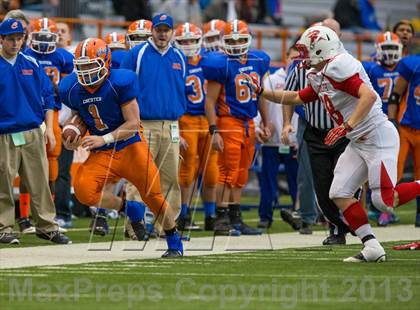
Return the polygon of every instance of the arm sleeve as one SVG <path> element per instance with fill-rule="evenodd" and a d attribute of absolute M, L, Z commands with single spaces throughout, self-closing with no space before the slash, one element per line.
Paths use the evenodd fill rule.
<path fill-rule="evenodd" d="M 50 79 L 46 74 L 42 67 L 40 65 L 39 69 L 40 68 L 39 72 L 41 81 L 41 91 L 43 102 L 43 107 L 45 111 L 47 110 L 51 110 L 55 107 L 54 89 L 53 85 Z"/>
<path fill-rule="evenodd" d="M 204 60 L 202 63 L 202 68 L 204 76 L 206 80 L 215 81 L 221 84 L 224 84 L 226 77 L 226 70 L 225 65 L 224 67 L 221 61 L 225 59 L 220 59 L 219 60 L 217 56 L 215 57 L 207 57 L 203 58 Z"/>
<path fill-rule="evenodd" d="M 304 103 L 306 103 L 314 101 L 318 99 L 318 95 L 317 94 L 314 90 L 311 85 L 308 85 L 307 87 L 299 91 L 298 94 L 301 99 Z"/>
<path fill-rule="evenodd" d="M 137 76 L 136 74 L 130 71 L 126 70 L 123 71 L 126 73 L 123 77 L 123 83 L 118 88 L 118 94 L 119 92 L 118 101 L 119 105 L 122 105 L 133 99 L 137 97 L 139 93 L 139 90 Z"/>
<path fill-rule="evenodd" d="M 408 81 L 410 80 L 412 75 L 412 71 L 408 62 L 407 59 L 402 59 L 398 64 L 396 70 L 406 81 Z"/>
<path fill-rule="evenodd" d="M 71 77 L 70 75 L 61 80 L 61 81 L 59 84 L 59 94 L 60 98 L 62 101 L 62 103 L 68 107 L 73 110 L 79 110 L 70 102 L 69 97 L 68 91 L 69 91 L 68 83 L 68 79 L 72 78 Z"/>
<path fill-rule="evenodd" d="M 135 71 L 135 67 L 134 56 L 133 50 L 131 50 L 127 52 L 123 58 L 120 64 L 120 69 L 127 69 L 133 71 Z"/>
<path fill-rule="evenodd" d="M 67 74 L 68 74 L 72 73 L 74 69 L 73 60 L 74 58 L 72 54 L 68 53 L 67 52 L 64 56 L 64 64 L 62 73 Z"/>
<path fill-rule="evenodd" d="M 364 82 L 363 81 L 360 77 L 358 73 L 352 76 L 341 82 L 337 82 L 327 76 L 326 76 L 328 79 L 332 84 L 335 89 L 338 89 L 347 93 L 353 96 L 354 97 L 359 98 L 358 92 L 360 87 Z"/>

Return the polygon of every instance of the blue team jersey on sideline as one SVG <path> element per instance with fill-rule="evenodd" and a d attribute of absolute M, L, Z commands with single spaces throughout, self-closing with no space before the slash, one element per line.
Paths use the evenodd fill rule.
<path fill-rule="evenodd" d="M 194 61 L 189 59 L 187 65 L 186 91 L 187 103 L 187 113 L 194 116 L 199 115 L 205 115 L 205 106 L 206 86 L 206 82 L 203 71 L 200 64 L 202 60 L 202 56 L 198 56 L 200 57 Z"/>
<path fill-rule="evenodd" d="M 76 73 L 72 73 L 63 79 L 59 86 L 60 97 L 62 98 L 65 105 L 78 112 L 89 129 L 90 134 L 95 135 L 102 136 L 115 130 L 125 122 L 120 106 L 124 104 L 138 96 L 138 92 L 137 79 L 135 74 L 129 70 L 111 69 L 109 76 L 97 90 L 91 93 L 78 82 Z M 137 131 L 132 137 L 125 140 L 118 141 L 116 144 L 116 151 L 122 150 L 125 146 L 141 140 Z M 110 149 L 114 147 L 113 145 L 106 145 L 94 150 L 101 150 Z"/>
<path fill-rule="evenodd" d="M 53 53 L 47 54 L 43 54 L 35 52 L 31 48 L 27 48 L 24 53 L 36 59 L 40 65 L 44 68 L 45 72 L 51 79 L 55 85 L 58 85 L 61 79 L 62 74 L 68 74 L 72 73 L 74 68 L 73 61 L 74 56 L 69 52 L 62 48 L 57 48 Z M 55 109 L 60 111 L 61 107 L 61 102 L 60 97 L 56 93 L 55 98 Z"/>
<path fill-rule="evenodd" d="M 186 57 L 181 51 L 171 45 L 165 53 L 161 54 L 154 45 L 151 38 L 130 50 L 122 62 L 120 68 L 129 69 L 137 73 L 140 93 L 137 99 L 140 107 L 140 117 L 144 120 L 178 120 L 186 111 L 187 106 L 185 93 L 186 71 Z"/>
<path fill-rule="evenodd" d="M 124 58 L 128 53 L 128 51 L 126 50 L 118 49 L 111 51 L 111 68 L 114 69 L 119 69 L 122 61 Z"/>
<path fill-rule="evenodd" d="M 251 50 L 246 54 L 246 58 L 238 58 L 219 53 L 207 53 L 203 58 L 201 65 L 203 69 L 205 78 L 211 81 L 216 81 L 222 85 L 222 91 L 218 99 L 216 106 L 216 111 L 218 116 L 230 115 L 239 118 L 249 119 L 253 118 L 257 115 L 258 101 L 258 96 L 250 90 L 244 79 L 241 75 L 242 72 L 257 75 L 260 82 L 269 69 L 270 59 L 266 52 L 255 50 Z"/>
<path fill-rule="evenodd" d="M 399 75 L 398 71 L 396 71 L 396 65 L 392 68 L 388 68 L 378 63 L 374 62 L 362 62 L 363 65 L 371 81 L 373 87 L 378 94 L 381 98 L 382 102 L 382 109 L 385 114 L 388 115 L 388 101 L 395 84 L 395 80 Z"/>
<path fill-rule="evenodd" d="M 54 105 L 52 85 L 42 68 L 35 59 L 20 52 L 18 54 L 14 65 L 12 65 L 0 56 L 0 134 L 5 134 L 19 132 L 37 128 L 45 120 L 45 109 L 52 109 Z"/>
<path fill-rule="evenodd" d="M 407 100 L 405 110 L 399 124 L 411 127 L 411 128 L 420 129 L 420 55 L 406 57 L 400 60 L 396 69 L 405 80 L 409 83 L 408 88 Z M 404 109 L 403 103 L 399 105 L 399 109 Z"/>

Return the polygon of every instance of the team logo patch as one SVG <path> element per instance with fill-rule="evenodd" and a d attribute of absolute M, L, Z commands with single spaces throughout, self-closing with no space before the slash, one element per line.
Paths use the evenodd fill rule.
<path fill-rule="evenodd" d="M 181 70 L 181 64 L 179 63 L 173 63 L 172 68 L 176 70 Z"/>
<path fill-rule="evenodd" d="M 166 15 L 162 15 L 160 18 L 161 22 L 163 20 L 166 20 L 167 16 Z"/>
<path fill-rule="evenodd" d="M 104 48 L 98 48 L 97 53 L 96 51 L 96 56 L 98 56 L 98 57 L 103 54 L 106 54 L 106 49 Z"/>
<path fill-rule="evenodd" d="M 12 23 L 11 28 L 12 29 L 17 29 L 18 25 L 18 24 L 17 20 L 16 22 Z"/>
<path fill-rule="evenodd" d="M 33 75 L 33 70 L 31 69 L 22 69 L 22 74 L 25 75 Z"/>

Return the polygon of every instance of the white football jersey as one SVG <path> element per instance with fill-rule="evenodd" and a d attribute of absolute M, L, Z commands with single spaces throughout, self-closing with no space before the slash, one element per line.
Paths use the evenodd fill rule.
<path fill-rule="evenodd" d="M 308 81 L 323 103 L 330 115 L 337 125 L 341 125 L 345 121 L 349 119 L 355 109 L 359 99 L 348 92 L 353 86 L 348 79 L 356 75 L 369 87 L 374 91 L 368 76 L 360 62 L 348 53 L 345 52 L 338 55 L 325 65 L 323 69 L 319 72 L 312 68 L 307 74 Z M 382 103 L 379 95 L 375 92 L 377 97 L 376 101 L 366 118 L 355 127 L 354 130 L 347 134 L 347 139 L 356 140 L 370 131 L 379 124 L 386 121 L 387 117 L 382 111 Z"/>

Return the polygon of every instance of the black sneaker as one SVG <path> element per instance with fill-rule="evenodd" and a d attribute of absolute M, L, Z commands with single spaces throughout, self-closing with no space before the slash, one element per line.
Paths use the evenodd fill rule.
<path fill-rule="evenodd" d="M 146 229 L 144 224 L 142 221 L 138 221 L 136 222 L 131 222 L 131 226 L 135 235 L 137 239 L 137 240 L 141 241 L 145 240 L 146 235 L 147 235 Z"/>
<path fill-rule="evenodd" d="M 19 240 L 15 234 L 11 233 L 0 233 L 0 243 L 5 244 L 18 244 L 20 243 Z"/>
<path fill-rule="evenodd" d="M 97 214 L 97 215 L 93 217 L 91 222 L 90 225 L 89 232 L 92 232 L 93 229 L 93 234 L 101 236 L 104 236 L 108 234 L 109 232 L 109 227 L 108 225 L 106 216 Z"/>
<path fill-rule="evenodd" d="M 57 244 L 71 244 L 72 242 L 69 238 L 57 230 L 58 231 L 54 231 L 46 233 L 38 233 L 35 235 L 39 238 L 50 241 Z"/>
<path fill-rule="evenodd" d="M 294 230 L 298 230 L 300 229 L 302 225 L 302 221 L 300 215 L 296 212 L 292 211 L 288 209 L 281 209 L 280 214 L 282 219 L 291 226 Z"/>
<path fill-rule="evenodd" d="M 180 251 L 176 250 L 171 250 L 169 249 L 160 257 L 165 258 L 170 258 L 168 259 L 177 258 L 182 258 L 183 256 L 183 255 Z"/>
<path fill-rule="evenodd" d="M 215 221 L 215 217 L 211 216 L 205 218 L 205 222 L 204 227 L 205 231 L 213 231 L 214 229 Z"/>
<path fill-rule="evenodd" d="M 308 235 L 313 233 L 312 229 L 312 225 L 304 222 L 302 222 L 302 225 L 300 229 L 299 228 L 299 233 L 304 235 Z"/>
<path fill-rule="evenodd" d="M 22 234 L 32 234 L 36 233 L 36 230 L 32 223 L 30 222 L 29 218 L 20 218 L 17 220 L 18 226 L 19 224 L 19 229 Z"/>
<path fill-rule="evenodd" d="M 214 224 L 214 229 L 215 235 L 228 236 L 239 236 L 240 232 L 234 229 L 232 225 L 231 224 L 228 212 L 228 210 L 219 210 L 218 209 L 216 218 Z"/>
<path fill-rule="evenodd" d="M 248 235 L 258 235 L 262 234 L 262 230 L 258 228 L 255 228 L 251 227 L 243 222 L 243 221 L 239 204 L 231 204 L 229 207 L 229 218 L 233 228 L 241 232 L 241 234 Z"/>
<path fill-rule="evenodd" d="M 346 239 L 344 234 L 340 234 L 336 235 L 335 234 L 331 234 L 321 243 L 324 245 L 345 245 L 346 243 Z"/>
<path fill-rule="evenodd" d="M 260 221 L 257 226 L 259 228 L 263 229 L 267 229 L 271 228 L 272 224 L 273 223 L 267 220 L 260 220 Z"/>

